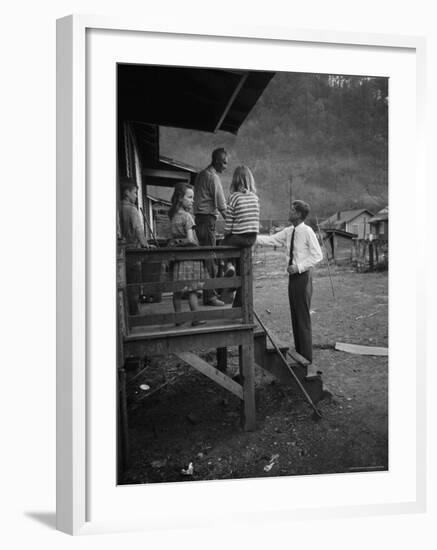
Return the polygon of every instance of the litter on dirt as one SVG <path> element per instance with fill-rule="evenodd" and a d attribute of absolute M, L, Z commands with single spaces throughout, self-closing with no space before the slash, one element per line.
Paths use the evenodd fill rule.
<path fill-rule="evenodd" d="M 186 469 L 182 469 L 181 472 L 183 475 L 187 475 L 189 476 L 193 475 L 194 471 L 193 463 L 191 461 Z"/>
<path fill-rule="evenodd" d="M 357 320 L 365 318 L 369 318 L 377 314 L 379 312 L 374 312 L 368 315 L 361 315 L 355 318 L 355 320 Z"/>
<path fill-rule="evenodd" d="M 139 386 L 141 390 L 146 391 L 150 390 L 151 389 L 149 385 L 145 384 L 142 384 Z"/>
<path fill-rule="evenodd" d="M 271 458 L 269 463 L 266 465 L 263 468 L 265 472 L 269 472 L 276 463 L 278 458 L 279 458 L 279 454 L 273 454 Z"/>
<path fill-rule="evenodd" d="M 336 350 L 355 354 L 362 355 L 367 355 L 388 356 L 388 348 L 350 344 L 346 343 L 336 342 L 335 347 Z"/>

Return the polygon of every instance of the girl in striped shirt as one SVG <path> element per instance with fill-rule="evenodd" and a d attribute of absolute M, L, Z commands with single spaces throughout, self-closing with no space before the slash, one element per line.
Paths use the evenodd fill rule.
<path fill-rule="evenodd" d="M 242 247 L 252 247 L 259 232 L 259 201 L 256 192 L 255 181 L 250 169 L 246 166 L 240 166 L 235 169 L 230 190 L 231 194 L 229 198 L 226 213 L 223 245 L 228 245 Z M 234 276 L 236 272 L 235 268 L 231 262 L 228 262 L 226 266 L 225 275 L 229 277 Z M 241 307 L 241 288 L 239 288 L 236 294 L 233 305 L 235 307 Z"/>

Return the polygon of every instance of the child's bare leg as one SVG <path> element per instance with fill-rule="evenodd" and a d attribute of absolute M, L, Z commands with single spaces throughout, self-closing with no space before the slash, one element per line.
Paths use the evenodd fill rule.
<path fill-rule="evenodd" d="M 233 265 L 232 261 L 228 260 L 226 264 L 226 268 L 224 274 L 225 277 L 231 277 L 235 276 L 236 271 L 235 268 L 234 263 Z"/>
<path fill-rule="evenodd" d="M 197 311 L 198 309 L 198 300 L 197 293 L 194 291 L 189 293 L 189 297 L 188 297 L 190 309 L 192 311 Z M 192 322 L 192 326 L 196 326 L 205 324 L 207 322 L 204 320 L 195 320 Z"/>
<path fill-rule="evenodd" d="M 174 292 L 173 295 L 173 303 L 175 312 L 180 312 L 182 308 L 182 293 L 180 292 Z"/>
<path fill-rule="evenodd" d="M 173 295 L 173 301 L 174 309 L 176 313 L 181 312 L 182 308 L 182 293 L 180 292 L 174 292 Z M 176 326 L 180 326 L 184 323 L 179 321 L 177 323 L 176 321 Z"/>
<path fill-rule="evenodd" d="M 176 313 L 181 312 L 182 306 L 182 293 L 180 292 L 174 292 L 173 295 L 173 301 L 174 309 Z M 183 324 L 183 322 L 176 322 L 176 326 L 179 326 Z"/>
<path fill-rule="evenodd" d="M 195 311 L 198 310 L 198 297 L 196 292 L 195 291 L 189 293 L 188 302 L 189 300 L 189 306 L 191 311 Z"/>

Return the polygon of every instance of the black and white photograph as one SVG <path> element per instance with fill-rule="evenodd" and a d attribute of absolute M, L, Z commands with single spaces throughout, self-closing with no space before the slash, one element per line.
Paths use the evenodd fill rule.
<path fill-rule="evenodd" d="M 117 481 L 120 485 L 385 471 L 389 469 L 388 364 L 388 275 L 389 271 L 388 134 L 389 78 L 377 76 L 150 65 L 119 63 L 117 69 L 117 234 L 113 236 L 117 252 L 116 280 L 117 326 Z"/>
<path fill-rule="evenodd" d="M 420 1 L 403 10 L 392 0 L 356 4 L 343 0 L 303 2 L 227 0 L 212 5 L 198 0 L 57 2 L 20 0 L 5 4 L 2 27 L 4 84 L 1 88 L 4 190 L 20 186 L 20 199 L 3 207 L 3 355 L 2 548 L 53 550 L 78 544 L 85 550 L 104 544 L 106 550 L 120 547 L 188 550 L 302 548 L 322 550 L 430 548 L 436 524 L 437 403 L 432 394 L 437 376 L 435 254 L 435 133 L 437 124 L 437 44 L 433 3 Z"/>

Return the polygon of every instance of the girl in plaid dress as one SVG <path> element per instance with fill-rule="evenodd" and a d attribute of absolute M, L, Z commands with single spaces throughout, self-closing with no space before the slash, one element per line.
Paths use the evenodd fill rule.
<path fill-rule="evenodd" d="M 171 200 L 172 204 L 169 212 L 169 216 L 171 224 L 171 232 L 172 238 L 176 246 L 200 246 L 194 231 L 194 221 L 191 212 L 193 203 L 194 193 L 192 187 L 184 183 L 177 183 Z M 198 297 L 196 291 L 201 289 L 204 285 L 207 274 L 203 260 L 185 260 L 173 262 L 172 272 L 174 281 L 191 281 L 179 291 L 173 293 L 173 303 L 175 312 L 180 312 L 182 308 L 182 292 L 187 291 L 190 311 L 198 311 Z M 203 320 L 196 320 L 192 322 L 192 326 L 196 326 L 207 322 Z M 175 323 L 179 325 L 183 323 Z"/>

